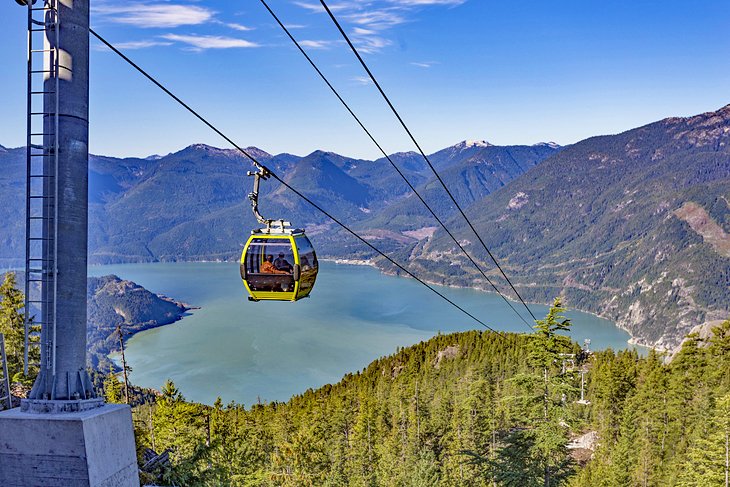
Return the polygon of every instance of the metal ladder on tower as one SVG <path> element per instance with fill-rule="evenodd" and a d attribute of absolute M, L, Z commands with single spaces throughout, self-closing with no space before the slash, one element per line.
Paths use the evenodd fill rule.
<path fill-rule="evenodd" d="M 59 38 L 59 19 L 58 0 L 25 0 L 28 11 L 27 121 L 26 226 L 25 295 L 25 321 L 24 374 L 28 374 L 29 366 L 42 367 L 53 377 L 55 369 L 57 271 L 58 189 L 58 168 L 59 70 L 64 68 L 60 63 Z M 41 342 L 39 334 L 46 337 L 44 350 L 40 350 L 40 363 L 30 363 L 30 347 L 40 347 Z M 41 319 L 33 318 L 37 312 Z"/>
<path fill-rule="evenodd" d="M 8 374 L 7 359 L 4 343 L 4 335 L 0 332 L 0 373 L 2 373 L 2 377 L 0 377 L 0 402 L 0 410 L 2 410 L 4 404 L 7 409 L 12 409 L 12 396 L 10 388 L 10 379 Z"/>

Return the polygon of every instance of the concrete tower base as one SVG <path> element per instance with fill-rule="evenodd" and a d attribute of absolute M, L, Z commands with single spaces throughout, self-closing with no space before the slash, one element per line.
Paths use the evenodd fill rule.
<path fill-rule="evenodd" d="M 86 411 L 58 414 L 22 412 L 19 408 L 0 412 L 0 485 L 11 487 L 21 486 L 76 487 L 138 487 L 139 481 L 130 406 L 110 404 Z"/>

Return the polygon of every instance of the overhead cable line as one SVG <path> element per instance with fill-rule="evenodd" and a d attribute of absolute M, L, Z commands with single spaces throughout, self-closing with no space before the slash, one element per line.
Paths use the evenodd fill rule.
<path fill-rule="evenodd" d="M 486 274 L 481 267 L 471 256 L 453 234 L 446 226 L 394 162 L 339 93 L 306 52 L 275 13 L 269 6 L 265 0 L 260 0 L 264 6 L 325 83 L 362 129 L 421 202 L 473 265 L 480 272 L 483 277 L 523 322 L 532 331 L 531 326 L 515 308 L 512 304 L 496 286 Z"/>
<path fill-rule="evenodd" d="M 432 171 L 447 193 L 454 204 L 485 250 L 520 301 L 531 316 L 536 322 L 537 319 L 517 290 L 481 237 L 459 204 L 438 173 L 404 121 L 359 53 L 324 0 L 320 0 L 320 2 L 355 55 L 402 126 L 425 160 Z"/>
<path fill-rule="evenodd" d="M 247 152 L 205 118 L 174 94 L 157 80 L 92 29 L 90 28 L 90 33 L 124 60 L 193 115 L 249 159 L 257 166 L 264 169 L 275 179 L 320 212 L 405 273 L 423 285 L 463 313 L 487 329 L 501 336 L 505 335 L 494 329 L 454 302 L 387 255 L 340 221 L 302 193 L 290 185 Z"/>

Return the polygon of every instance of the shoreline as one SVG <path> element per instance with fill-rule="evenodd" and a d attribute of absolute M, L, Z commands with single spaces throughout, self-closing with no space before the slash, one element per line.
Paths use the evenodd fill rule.
<path fill-rule="evenodd" d="M 626 343 L 631 346 L 636 347 L 640 347 L 648 350 L 652 349 L 661 352 L 672 352 L 672 350 L 648 344 L 641 339 L 635 336 L 625 327 L 618 322 L 594 312 L 577 308 L 568 309 L 591 315 L 595 317 L 609 321 L 615 326 L 629 335 L 629 338 Z M 320 261 L 332 262 L 339 264 L 346 265 L 369 266 L 379 271 L 381 274 L 389 276 L 411 278 L 391 272 L 386 272 L 381 269 L 371 260 L 349 259 L 323 259 Z M 475 291 L 497 295 L 495 292 L 480 287 L 464 286 L 456 284 L 446 284 L 423 279 L 427 284 L 449 288 L 458 289 L 470 289 Z M 527 305 L 533 305 L 550 306 L 549 303 L 526 301 Z M 519 303 L 510 299 L 514 303 Z"/>
<path fill-rule="evenodd" d="M 190 307 L 185 303 L 179 302 L 163 295 L 156 295 L 161 299 L 173 303 L 184 306 L 183 310 L 174 317 L 169 320 L 160 321 L 156 321 L 152 324 L 148 322 L 144 324 L 138 329 L 128 329 L 128 332 L 123 334 L 122 338 L 125 349 L 129 340 L 133 338 L 140 333 L 162 327 L 174 324 L 180 321 L 188 315 L 188 311 L 193 310 L 201 309 L 201 307 Z M 121 355 L 120 350 L 116 349 L 105 353 L 106 358 L 111 361 L 115 368 L 115 372 L 120 372 L 122 368 L 118 361 Z M 91 345 L 87 341 L 87 348 Z"/>
<path fill-rule="evenodd" d="M 181 320 L 189 315 L 188 311 L 203 309 L 199 306 L 192 306 L 187 303 L 176 300 L 163 294 L 158 294 L 148 290 L 151 293 L 156 295 L 159 299 L 182 307 L 182 310 L 169 320 L 155 321 L 149 324 L 143 324 L 139 329 L 131 330 L 122 337 L 125 344 L 130 339 L 139 333 L 149 330 L 173 324 Z"/>
<path fill-rule="evenodd" d="M 88 276 L 87 279 L 98 279 L 102 285 L 95 289 L 95 295 L 88 298 L 95 300 L 97 295 L 102 295 L 102 303 L 94 302 L 94 311 L 87 321 L 87 352 L 92 363 L 109 361 L 115 372 L 121 371 L 121 365 L 117 363 L 116 357 L 120 354 L 117 332 L 106 327 L 104 323 L 104 313 L 111 310 L 124 319 L 118 325 L 122 331 L 123 347 L 134 337 L 141 332 L 173 324 L 190 315 L 192 311 L 201 308 L 179 300 L 162 293 L 157 293 L 134 281 L 111 274 L 100 276 Z M 127 308 L 130 303 L 132 307 L 139 306 L 139 293 L 143 294 L 143 299 L 148 301 L 144 312 L 136 312 Z"/>

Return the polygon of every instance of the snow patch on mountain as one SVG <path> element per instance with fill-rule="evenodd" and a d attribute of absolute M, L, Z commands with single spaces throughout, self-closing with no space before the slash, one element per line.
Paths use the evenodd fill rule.
<path fill-rule="evenodd" d="M 484 140 L 464 140 L 453 147 L 463 150 L 465 149 L 477 147 L 480 148 L 489 147 L 493 145 Z"/>
<path fill-rule="evenodd" d="M 507 206 L 508 209 L 518 209 L 520 208 L 529 202 L 529 197 L 526 193 L 522 192 L 518 192 L 510 200 Z"/>
<path fill-rule="evenodd" d="M 211 156 L 221 156 L 231 158 L 245 158 L 246 156 L 236 149 L 227 149 L 219 148 L 200 143 L 189 145 L 185 150 L 191 150 L 204 152 Z M 251 146 L 244 149 L 248 154 L 258 159 L 268 159 L 272 157 L 270 154 L 256 147 Z"/>
<path fill-rule="evenodd" d="M 554 149 L 558 149 L 562 146 L 554 142 L 550 141 L 551 142 L 542 142 L 534 144 L 533 143 L 533 147 L 548 147 Z"/>

